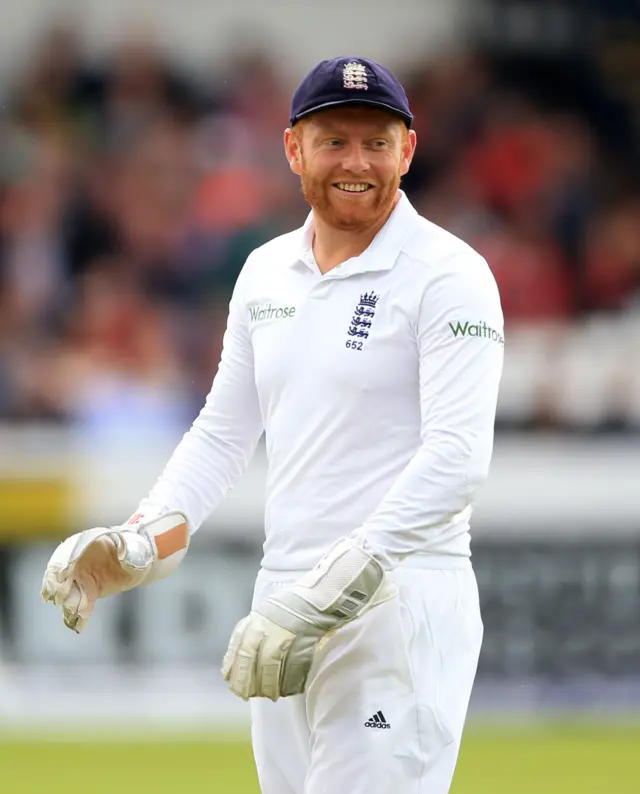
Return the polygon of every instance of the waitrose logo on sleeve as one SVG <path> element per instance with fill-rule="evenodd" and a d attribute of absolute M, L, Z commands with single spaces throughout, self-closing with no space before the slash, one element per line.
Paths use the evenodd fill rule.
<path fill-rule="evenodd" d="M 489 326 L 484 322 L 472 323 L 469 321 L 459 321 L 457 322 L 448 324 L 454 337 L 471 337 L 487 339 L 494 341 L 504 346 L 504 338 L 502 334 Z"/>
<path fill-rule="evenodd" d="M 294 317 L 296 310 L 296 306 L 289 306 L 285 307 L 279 306 L 274 306 L 270 303 L 253 307 L 249 307 L 250 322 L 259 322 L 267 320 L 290 318 Z"/>

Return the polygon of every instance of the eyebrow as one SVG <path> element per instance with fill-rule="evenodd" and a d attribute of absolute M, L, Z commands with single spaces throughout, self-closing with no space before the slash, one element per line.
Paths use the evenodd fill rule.
<path fill-rule="evenodd" d="M 334 136 L 339 137 L 349 133 L 349 130 L 341 129 L 339 125 L 324 126 L 314 125 L 316 136 Z M 391 136 L 393 128 L 390 124 L 383 124 L 363 137 L 380 137 Z"/>

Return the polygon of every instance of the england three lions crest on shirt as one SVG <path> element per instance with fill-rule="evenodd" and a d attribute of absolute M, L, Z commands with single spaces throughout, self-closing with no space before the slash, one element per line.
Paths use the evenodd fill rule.
<path fill-rule="evenodd" d="M 346 347 L 351 349 L 362 350 L 364 340 L 368 339 L 375 316 L 376 307 L 380 296 L 373 292 L 368 292 L 360 296 L 360 300 L 355 309 L 347 333 L 348 337 Z"/>

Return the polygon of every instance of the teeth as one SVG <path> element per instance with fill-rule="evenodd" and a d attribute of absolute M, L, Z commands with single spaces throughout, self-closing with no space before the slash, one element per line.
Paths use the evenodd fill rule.
<path fill-rule="evenodd" d="M 340 182 L 342 183 L 338 183 L 338 189 L 348 192 L 362 192 L 366 191 L 369 187 L 369 183 L 344 183 Z"/>

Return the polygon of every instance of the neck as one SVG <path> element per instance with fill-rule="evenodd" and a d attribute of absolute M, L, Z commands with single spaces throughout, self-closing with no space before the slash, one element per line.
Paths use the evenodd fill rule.
<path fill-rule="evenodd" d="M 318 268 L 323 275 L 349 259 L 361 255 L 369 246 L 380 230 L 388 220 L 400 197 L 399 193 L 387 213 L 375 224 L 360 231 L 350 231 L 337 229 L 327 224 L 318 216 L 314 215 L 314 231 L 313 252 Z"/>

